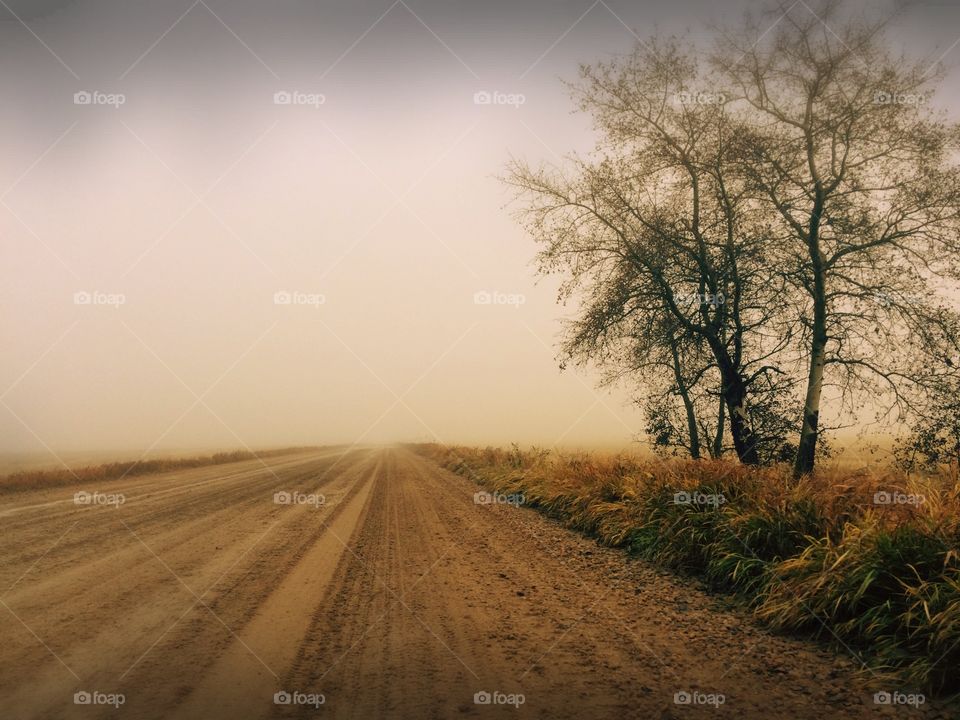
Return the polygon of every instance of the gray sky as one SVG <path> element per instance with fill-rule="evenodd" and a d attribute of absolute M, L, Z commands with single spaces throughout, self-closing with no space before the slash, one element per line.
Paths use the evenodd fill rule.
<path fill-rule="evenodd" d="M 560 78 L 575 79 L 578 64 L 629 51 L 637 35 L 699 27 L 702 21 L 734 23 L 748 3 L 675 0 L 668 2 L 417 2 L 314 2 L 6 0 L 0 11 L 0 125 L 7 140 L 0 165 L 0 343 L 0 452 L 163 449 L 436 439 L 453 442 L 623 446 L 643 424 L 624 391 L 596 393 L 592 375 L 557 371 L 553 345 L 565 308 L 556 305 L 556 282 L 535 280 L 530 262 L 536 249 L 503 207 L 510 197 L 495 178 L 511 155 L 544 162 L 593 143 L 586 118 L 574 114 Z M 895 25 L 894 40 L 909 52 L 943 49 L 947 63 L 960 57 L 960 5 L 932 1 L 907 10 Z M 479 92 L 523 95 L 523 105 L 474 103 Z M 477 292 L 493 293 L 494 303 L 476 304 Z M 74 93 L 90 93 L 91 104 L 75 104 Z M 274 102 L 281 92 L 293 93 L 291 105 Z"/>

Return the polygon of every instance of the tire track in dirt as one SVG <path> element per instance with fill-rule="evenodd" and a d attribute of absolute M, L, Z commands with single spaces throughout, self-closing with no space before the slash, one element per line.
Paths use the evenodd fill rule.
<path fill-rule="evenodd" d="M 231 577 L 221 583 L 207 604 L 235 633 L 230 635 L 218 622 L 212 622 L 202 607 L 195 611 L 173 632 L 169 633 L 126 680 L 133 687 L 149 687 L 151 678 L 159 674 L 165 677 L 165 686 L 137 693 L 136 707 L 131 707 L 132 717 L 167 717 L 182 700 L 187 699 L 218 659 L 239 643 L 244 650 L 242 663 L 234 663 L 238 677 L 245 677 L 244 673 L 265 671 L 253 642 L 245 643 L 246 625 L 261 612 L 261 605 L 302 561 L 328 527 L 361 490 L 359 479 L 367 472 L 374 458 L 365 455 L 338 466 L 339 474 L 321 478 L 318 485 L 306 489 L 308 493 L 329 488 L 335 499 L 319 511 L 308 507 L 282 507 L 278 510 L 291 520 L 267 531 L 266 540 L 260 543 L 243 572 L 232 572 Z M 170 668 L 170 657 L 184 657 L 177 668 Z M 228 687 L 221 699 L 228 706 L 230 693 Z M 207 717 L 205 710 L 195 717 Z M 296 616 L 300 611 L 290 610 Z"/>
<path fill-rule="evenodd" d="M 379 462 L 368 471 L 366 466 L 333 511 L 323 519 L 320 531 L 312 534 L 304 550 L 258 607 L 254 616 L 243 627 L 229 649 L 218 657 L 217 661 L 177 711 L 164 717 L 196 718 L 227 714 L 236 717 L 267 717 L 274 709 L 272 694 L 284 690 L 274 668 L 288 668 L 296 651 L 297 641 L 306 632 L 312 612 L 321 598 L 341 556 L 349 550 L 347 544 L 360 517 L 380 467 Z M 255 653 L 261 665 L 250 663 L 250 653 Z"/>
<path fill-rule="evenodd" d="M 178 485 L 183 473 L 174 473 L 160 482 L 148 483 L 153 486 L 174 484 L 160 494 L 141 497 L 135 494 L 137 486 L 120 488 L 110 485 L 101 486 L 98 491 L 111 493 L 124 492 L 129 500 L 117 508 L 74 505 L 72 496 L 76 488 L 63 488 L 41 492 L 48 497 L 51 492 L 70 498 L 45 504 L 60 506 L 53 508 L 35 505 L 29 515 L 3 520 L 4 533 L 0 537 L 0 556 L 5 557 L 6 563 L 0 570 L 0 587 L 9 587 L 22 573 L 47 552 L 53 540 L 78 522 L 88 523 L 93 517 L 100 521 L 79 534 L 68 532 L 57 546 L 57 552 L 50 560 L 71 561 L 73 550 L 83 555 L 91 544 L 97 543 L 106 553 L 117 538 L 124 539 L 116 534 L 116 526 L 110 521 L 119 518 L 133 519 L 137 526 L 148 532 L 152 526 L 168 526 L 171 514 L 185 520 L 190 517 L 210 518 L 216 505 L 230 517 L 236 517 L 237 502 L 257 497 L 260 487 L 276 481 L 275 475 L 280 472 L 288 482 L 290 468 L 307 471 L 330 464 L 342 456 L 343 452 L 311 456 L 308 463 L 302 455 L 295 461 L 257 466 L 238 473 L 231 473 L 221 466 L 222 477 L 212 477 L 200 482 L 186 482 L 183 489 Z"/>
<path fill-rule="evenodd" d="M 167 559 L 175 573 L 187 579 L 194 573 L 203 574 L 189 555 L 182 564 L 177 562 L 176 551 L 201 542 L 208 533 L 216 531 L 223 535 L 229 529 L 241 534 L 249 527 L 264 520 L 262 510 L 264 499 L 270 499 L 275 485 L 295 485 L 302 472 L 279 481 L 269 473 L 259 480 L 245 483 L 239 491 L 219 497 L 209 493 L 185 503 L 179 502 L 159 508 L 154 506 L 114 510 L 98 508 L 84 508 L 86 515 L 76 530 L 68 534 L 66 541 L 60 542 L 43 568 L 44 573 L 27 589 L 23 582 L 5 596 L 6 601 L 24 608 L 41 612 L 60 603 L 63 599 L 57 595 L 66 593 L 75 598 L 74 593 L 88 589 L 96 591 L 98 585 L 116 574 L 116 567 L 136 565 L 131 556 L 138 558 L 146 551 L 134 535 L 149 540 L 150 548 Z M 308 463 L 307 475 L 313 475 L 330 462 L 319 464 Z M 88 557 L 92 546 L 98 550 L 95 560 Z"/>
<path fill-rule="evenodd" d="M 852 664 L 811 644 L 769 635 L 752 624 L 744 613 L 722 608 L 693 582 L 681 580 L 561 528 L 530 509 L 474 503 L 475 485 L 402 448 L 285 456 L 268 469 L 243 463 L 139 480 L 126 486 L 139 498 L 119 510 L 63 508 L 42 491 L 16 500 L 36 507 L 4 518 L 15 530 L 0 539 L 1 578 L 17 584 L 2 598 L 81 678 L 77 679 L 9 612 L 0 625 L 0 718 L 102 718 L 234 720 L 295 717 L 431 719 L 460 718 L 739 718 L 855 719 L 891 716 L 871 703 L 871 688 L 852 672 Z M 126 693 L 122 708 L 72 704 L 74 690 Z M 723 694 L 727 702 L 718 708 L 676 706 L 673 694 L 684 690 Z M 323 506 L 273 504 L 278 489 L 326 494 Z M 273 703 L 276 691 L 324 694 L 320 708 Z M 476 693 L 493 691 L 524 696 L 520 706 L 475 704 Z M 943 705 L 931 702 L 909 715 L 924 719 L 953 717 Z"/>
<path fill-rule="evenodd" d="M 335 496 L 348 489 L 353 469 L 367 454 L 358 451 L 319 483 L 315 482 L 340 458 L 328 458 L 317 463 L 313 457 L 302 458 L 274 475 L 262 466 L 259 475 L 238 484 L 230 502 L 224 503 L 213 488 L 195 496 L 193 506 L 168 496 L 160 509 L 148 504 L 120 524 L 110 510 L 88 509 L 107 520 L 78 524 L 74 552 L 56 563 L 40 563 L 41 576 L 35 581 L 23 580 L 4 601 L 32 628 L 80 675 L 86 685 L 116 687 L 119 675 L 196 599 L 175 575 L 199 594 L 226 570 L 230 572 L 204 601 L 233 628 L 256 609 L 256 593 L 233 592 L 236 584 L 270 583 L 294 564 L 312 537 L 303 531 L 312 508 L 275 506 L 272 495 L 276 489 L 293 489 L 308 476 L 314 479 L 312 492 L 332 484 Z M 5 635 L 14 634 L 3 650 L 4 668 L 10 656 L 17 658 L 6 678 L 13 681 L 28 671 L 34 680 L 4 698 L 4 706 L 12 708 L 62 704 L 66 689 L 78 683 L 36 638 L 18 624 L 1 626 Z M 193 647 L 202 653 L 215 652 L 230 633 L 200 605 L 192 613 L 202 616 L 189 623 Z M 269 529 L 256 548 L 244 558 L 243 553 Z M 149 550 L 131 535 L 130 529 L 148 544 Z M 183 666 L 194 664 L 196 659 L 188 654 Z M 160 668 L 173 681 L 177 673 Z M 132 674 L 122 685 L 135 684 Z M 109 530 L 110 543 L 101 539 Z M 239 556 L 244 562 L 231 569 Z"/>
<path fill-rule="evenodd" d="M 435 718 L 468 717 L 566 718 L 685 717 L 692 713 L 741 718 L 878 718 L 868 685 L 853 673 L 853 665 L 810 644 L 771 636 L 751 625 L 742 614 L 724 610 L 694 585 L 672 578 L 558 527 L 530 509 L 474 504 L 476 486 L 403 449 L 387 451 L 382 482 L 376 489 L 356 538 L 356 556 L 344 556 L 287 680 L 289 687 L 326 694 L 325 716 L 336 718 Z M 675 692 L 723 693 L 725 706 L 692 708 L 674 704 Z M 474 694 L 482 691 L 525 695 L 521 707 L 475 705 Z M 293 708 L 279 716 L 314 717 L 313 709 Z M 776 663 L 777 672 L 768 672 L 766 663 Z"/>

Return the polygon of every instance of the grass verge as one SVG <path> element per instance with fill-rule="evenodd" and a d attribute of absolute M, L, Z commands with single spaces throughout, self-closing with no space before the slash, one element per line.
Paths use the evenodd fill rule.
<path fill-rule="evenodd" d="M 559 455 L 546 452 L 428 445 L 416 446 L 417 452 L 499 494 L 523 494 L 526 504 L 570 527 L 671 569 L 703 578 L 713 590 L 730 594 L 770 628 L 817 639 L 856 654 L 873 672 L 896 676 L 909 687 L 942 696 L 956 696 L 960 691 L 960 487 L 956 473 L 923 476 L 828 469 L 795 483 L 785 467 L 749 468 L 727 461 L 648 460 L 588 454 Z"/>

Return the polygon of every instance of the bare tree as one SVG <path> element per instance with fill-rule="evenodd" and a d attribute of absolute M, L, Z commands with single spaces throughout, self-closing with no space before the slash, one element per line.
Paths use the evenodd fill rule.
<path fill-rule="evenodd" d="M 790 283 L 771 269 L 769 228 L 750 207 L 749 187 L 730 155 L 740 148 L 722 93 L 709 93 L 694 58 L 674 40 L 641 45 L 628 57 L 585 69 L 573 92 L 583 110 L 592 114 L 601 138 L 595 159 L 572 158 L 567 172 L 512 163 L 507 179 L 527 202 L 520 215 L 543 248 L 538 255 L 541 273 L 565 272 L 564 297 L 580 293 L 584 308 L 569 330 L 565 348 L 571 357 L 601 362 L 617 357 L 625 340 L 648 350 L 678 337 L 705 351 L 719 378 L 720 391 L 735 451 L 743 463 L 759 463 L 758 444 L 747 402 L 752 386 L 779 369 L 775 358 L 789 347 L 795 331 L 783 310 L 791 291 Z"/>
<path fill-rule="evenodd" d="M 883 42 L 884 24 L 844 18 L 842 1 L 830 0 L 811 10 L 806 5 L 782 6 L 763 22 L 748 21 L 746 30 L 726 38 L 713 60 L 719 83 L 732 92 L 731 109 L 740 122 L 738 162 L 752 198 L 770 210 L 772 232 L 782 253 L 776 260 L 788 278 L 807 298 L 802 314 L 807 352 L 806 388 L 799 445 L 793 469 L 798 476 L 813 470 L 820 421 L 821 398 L 825 384 L 833 383 L 850 406 L 866 397 L 887 399 L 886 412 L 904 412 L 914 395 L 939 384 L 954 371 L 944 360 L 957 345 L 955 313 L 936 299 L 943 282 L 957 278 L 960 255 L 960 180 L 956 159 L 958 129 L 931 108 L 931 100 L 940 72 L 927 61 L 910 62 L 887 51 Z"/>

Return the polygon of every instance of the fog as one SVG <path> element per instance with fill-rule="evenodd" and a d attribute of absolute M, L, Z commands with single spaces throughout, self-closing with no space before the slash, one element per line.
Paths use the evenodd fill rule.
<path fill-rule="evenodd" d="M 0 165 L 0 318 L 0 452 L 67 456 L 81 451 L 130 452 L 336 443 L 422 441 L 623 447 L 642 431 L 643 416 L 630 402 L 630 387 L 600 390 L 591 371 L 558 369 L 556 343 L 561 320 L 574 309 L 556 304 L 557 281 L 534 277 L 534 244 L 510 216 L 510 194 L 496 178 L 511 156 L 545 163 L 593 145 L 588 119 L 574 112 L 562 79 L 575 80 L 578 65 L 629 51 L 637 39 L 658 30 L 678 33 L 707 21 L 734 24 L 746 2 L 604 2 L 236 2 L 227 0 L 110 2 L 8 0 L 0 10 L 0 70 L 4 91 L 0 122 L 6 140 Z M 959 58 L 960 5 L 932 2 L 905 8 L 891 35 L 907 52 L 940 49 L 947 64 Z"/>

